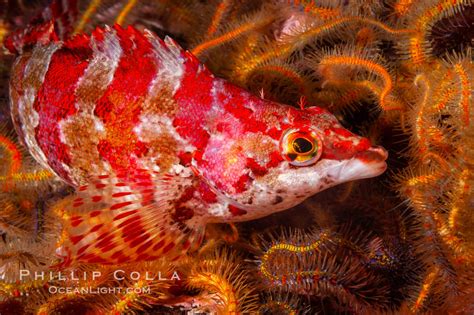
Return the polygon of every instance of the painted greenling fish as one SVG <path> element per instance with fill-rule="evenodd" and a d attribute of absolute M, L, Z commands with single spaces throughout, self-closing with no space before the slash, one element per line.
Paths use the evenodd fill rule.
<path fill-rule="evenodd" d="M 387 154 L 383 148 L 372 146 L 368 139 L 355 135 L 343 128 L 332 114 L 319 107 L 296 108 L 260 98 L 214 75 L 192 55 L 168 37 L 162 40 L 150 31 L 139 31 L 131 27 L 124 29 L 119 26 L 98 28 L 89 35 L 81 34 L 61 40 L 53 22 L 38 25 L 34 32 L 14 34 L 7 43 L 11 51 L 18 54 L 12 73 L 10 88 L 12 114 L 19 136 L 37 161 L 67 183 L 76 187 L 77 192 L 66 211 L 65 236 L 58 252 L 66 266 L 74 262 L 115 263 L 150 260 L 165 256 L 174 261 L 202 241 L 205 224 L 212 222 L 233 222 L 257 219 L 292 207 L 318 192 L 344 182 L 376 176 L 385 171 Z"/>

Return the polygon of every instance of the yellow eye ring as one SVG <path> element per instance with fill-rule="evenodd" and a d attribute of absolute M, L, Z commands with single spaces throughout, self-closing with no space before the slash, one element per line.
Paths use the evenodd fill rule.
<path fill-rule="evenodd" d="M 293 165 L 298 166 L 307 166 L 315 163 L 320 157 L 322 153 L 322 142 L 319 136 L 314 131 L 308 130 L 309 131 L 294 129 L 289 129 L 284 134 L 280 142 L 283 157 Z"/>

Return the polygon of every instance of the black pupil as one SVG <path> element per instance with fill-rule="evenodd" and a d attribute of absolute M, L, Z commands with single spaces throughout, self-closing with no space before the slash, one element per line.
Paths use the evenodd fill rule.
<path fill-rule="evenodd" d="M 306 153 L 310 152 L 313 148 L 313 146 L 311 142 L 304 138 L 297 138 L 292 143 L 294 151 L 298 153 Z"/>

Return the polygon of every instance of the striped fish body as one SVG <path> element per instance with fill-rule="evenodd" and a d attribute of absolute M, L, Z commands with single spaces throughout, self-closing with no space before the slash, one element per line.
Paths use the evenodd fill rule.
<path fill-rule="evenodd" d="M 64 265 L 77 261 L 96 263 L 115 263 L 149 260 L 163 255 L 174 261 L 194 243 L 199 243 L 202 238 L 205 199 L 216 203 L 216 195 L 204 184 L 197 181 L 191 167 L 192 157 L 205 140 L 206 135 L 196 133 L 207 104 L 199 104 L 193 97 L 193 91 L 204 85 L 208 88 L 214 78 L 193 56 L 185 52 L 168 37 L 164 41 L 147 31 L 143 33 L 131 27 L 124 29 L 118 26 L 98 28 L 90 35 L 79 35 L 64 41 L 58 40 L 51 22 L 38 26 L 37 31 L 44 33 L 30 50 L 16 44 L 22 52 L 16 60 L 11 71 L 10 92 L 12 118 L 18 135 L 36 161 L 67 183 L 76 187 L 76 195 L 68 205 L 64 227 L 68 236 L 58 250 Z"/>
<path fill-rule="evenodd" d="M 200 65 L 195 58 L 185 53 L 169 38 L 164 42 L 147 31 L 144 35 L 132 28 L 107 28 L 95 30 L 91 36 L 80 35 L 66 41 L 56 41 L 43 45 L 38 45 L 30 52 L 23 53 L 16 61 L 12 71 L 11 94 L 12 112 L 17 131 L 37 161 L 68 183 L 76 186 L 92 174 L 112 173 L 118 170 L 143 168 L 164 172 L 180 162 L 178 154 L 191 153 L 195 148 L 189 141 L 176 132 L 176 120 L 181 119 L 184 108 L 180 108 L 178 97 L 186 97 L 187 91 L 181 88 L 182 81 L 190 80 L 186 77 L 191 71 L 196 80 L 209 73 L 198 74 Z M 192 88 L 198 88 L 200 84 L 194 84 Z"/>

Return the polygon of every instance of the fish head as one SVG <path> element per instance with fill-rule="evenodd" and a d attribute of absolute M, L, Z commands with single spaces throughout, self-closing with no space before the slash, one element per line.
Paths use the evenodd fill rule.
<path fill-rule="evenodd" d="M 210 185 L 234 207 L 245 209 L 247 213 L 254 212 L 254 217 L 261 217 L 270 213 L 287 209 L 298 204 L 307 198 L 330 187 L 349 181 L 377 176 L 383 173 L 386 169 L 387 152 L 381 147 L 372 145 L 368 139 L 357 135 L 344 128 L 333 115 L 326 110 L 318 107 L 311 107 L 300 109 L 276 103 L 268 102 L 263 106 L 252 106 L 242 121 L 247 125 L 243 127 L 232 127 L 233 133 L 240 129 L 237 135 L 225 134 L 211 136 L 202 160 L 206 166 L 200 169 Z M 226 119 L 224 114 L 215 121 Z"/>
<path fill-rule="evenodd" d="M 296 205 L 312 195 L 331 187 L 345 182 L 378 176 L 386 170 L 387 151 L 382 147 L 372 145 L 369 139 L 359 136 L 344 128 L 332 114 L 321 108 L 313 107 L 300 110 L 290 109 L 284 119 L 286 122 L 282 128 L 278 143 L 278 148 L 282 161 L 254 184 L 265 183 L 266 194 L 274 196 L 270 200 L 272 207 L 281 203 L 281 207 L 286 208 Z"/>

